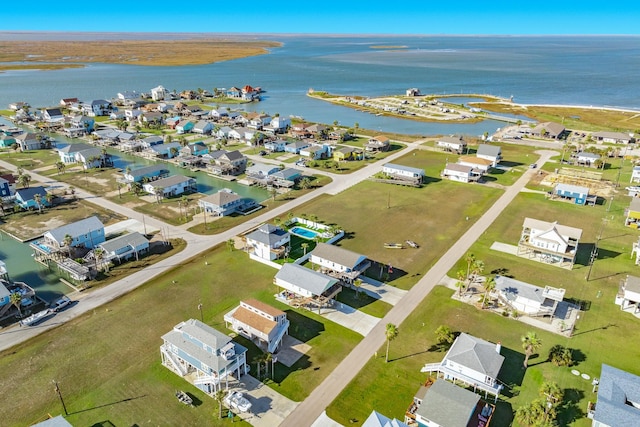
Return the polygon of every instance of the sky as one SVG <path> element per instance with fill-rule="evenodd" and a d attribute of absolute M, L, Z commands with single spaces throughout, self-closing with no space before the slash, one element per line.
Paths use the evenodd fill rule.
<path fill-rule="evenodd" d="M 162 0 L 153 1 L 137 0 L 126 2 L 57 0 L 5 1 L 0 11 L 0 31 L 121 32 L 243 33 L 294 34 L 343 34 L 454 35 L 485 34 L 489 35 L 604 34 L 625 34 L 634 35 L 640 33 L 640 1 L 621 0 L 611 1 L 541 0 L 537 1 L 473 0 L 330 0 L 318 1 L 264 0 L 181 2 Z"/>

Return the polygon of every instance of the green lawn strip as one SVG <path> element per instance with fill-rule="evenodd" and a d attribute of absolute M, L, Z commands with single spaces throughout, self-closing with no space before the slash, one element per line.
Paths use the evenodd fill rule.
<path fill-rule="evenodd" d="M 352 188 L 335 196 L 320 197 L 297 208 L 293 212 L 297 217 L 303 214 L 314 215 L 326 224 L 335 224 L 346 231 L 346 237 L 337 244 L 365 256 L 377 263 L 366 273 L 377 280 L 386 279 L 382 265 L 392 265 L 391 285 L 403 289 L 409 289 L 466 230 L 503 192 L 494 188 L 443 181 L 438 178 L 434 178 L 422 188 L 410 188 L 366 181 L 358 184 Z M 442 155 L 438 153 L 417 152 L 416 157 L 424 156 L 425 161 L 421 164 L 429 177 L 434 177 Z M 404 243 L 408 238 L 419 244 L 421 248 L 385 249 L 383 243 L 390 242 Z"/>
<path fill-rule="evenodd" d="M 180 425 L 209 425 L 218 408 L 215 401 L 160 365 L 159 348 L 162 336 L 180 322 L 189 318 L 199 318 L 198 304 L 203 303 L 203 316 L 206 323 L 226 333 L 223 316 L 245 298 L 256 298 L 288 312 L 291 321 L 290 334 L 312 346 L 309 352 L 290 369 L 276 363 L 275 381 L 269 381 L 271 387 L 291 399 L 302 400 L 321 382 L 363 337 L 309 311 L 292 309 L 275 301 L 276 287 L 271 283 L 276 270 L 252 261 L 242 251 L 230 251 L 223 244 L 210 252 L 194 258 L 125 296 L 3 353 L 0 359 L 0 370 L 5 373 L 0 380 L 0 385 L 13 392 L 0 395 L 0 406 L 14 408 L 3 416 L 3 424 L 11 426 L 29 424 L 49 413 L 63 412 L 50 382 L 54 379 L 59 382 L 74 425 L 92 425 L 97 421 L 108 420 L 115 425 L 143 424 L 162 425 L 179 421 Z M 195 408 L 186 408 L 175 399 L 175 389 L 187 391 L 203 403 Z M 254 345 L 242 339 L 237 340 L 249 348 L 248 360 L 253 374 L 258 373 L 253 358 L 259 353 Z"/>
<path fill-rule="evenodd" d="M 59 157 L 54 150 L 30 150 L 32 151 L 18 152 L 14 152 L 12 151 L 2 156 L 2 160 L 12 164 L 18 167 L 23 167 L 25 171 L 54 165 L 59 159 Z"/>
<path fill-rule="evenodd" d="M 399 337 L 390 344 L 390 363 L 384 363 L 385 346 L 380 347 L 376 357 L 370 360 L 351 383 L 336 398 L 327 410 L 329 416 L 344 425 L 350 425 L 349 419 L 357 419 L 360 426 L 373 408 L 390 417 L 402 418 L 415 393 L 427 377 L 419 371 L 425 363 L 439 362 L 446 352 L 436 350 L 434 330 L 440 325 L 447 325 L 455 331 L 464 332 L 494 342 L 501 341 L 505 362 L 498 378 L 509 386 L 507 391 L 503 394 L 493 421 L 497 425 L 509 425 L 512 417 L 511 411 L 530 402 L 537 395 L 540 384 L 545 381 L 556 381 L 567 396 L 559 412 L 559 425 L 590 426 L 583 414 L 588 401 L 596 400 L 590 382 L 570 373 L 571 368 L 587 373 L 592 377 L 599 376 L 601 362 L 638 373 L 636 361 L 640 350 L 628 348 L 625 332 L 632 328 L 635 318 L 621 313 L 613 303 L 612 295 L 603 295 L 598 304 L 606 305 L 605 312 L 597 314 L 590 310 L 584 313 L 580 323 L 581 327 L 571 339 L 535 328 L 515 320 L 496 315 L 450 299 L 453 290 L 438 286 L 410 316 L 399 327 Z M 555 345 L 562 345 L 573 349 L 578 364 L 572 367 L 557 367 L 546 361 L 549 350 Z M 543 342 L 542 348 L 530 360 L 529 368 L 525 371 L 521 367 L 524 357 L 520 337 L 529 331 L 535 331 Z M 616 325 L 603 329 L 610 321 L 614 317 Z M 512 384 L 520 386 L 511 391 Z M 389 390 L 394 390 L 393 396 L 389 397 Z"/>
<path fill-rule="evenodd" d="M 381 300 L 374 298 L 361 289 L 357 294 L 355 290 L 344 287 L 337 297 L 338 301 L 351 307 L 355 308 L 364 313 L 379 318 L 383 318 L 389 311 L 392 307 L 392 305 Z"/>

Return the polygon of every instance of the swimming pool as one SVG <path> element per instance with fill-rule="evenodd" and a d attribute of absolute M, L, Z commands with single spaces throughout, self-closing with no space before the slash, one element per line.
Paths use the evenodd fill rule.
<path fill-rule="evenodd" d="M 296 226 L 290 229 L 291 233 L 303 238 L 310 240 L 314 239 L 318 234 L 318 233 L 312 230 L 306 228 L 304 227 Z"/>

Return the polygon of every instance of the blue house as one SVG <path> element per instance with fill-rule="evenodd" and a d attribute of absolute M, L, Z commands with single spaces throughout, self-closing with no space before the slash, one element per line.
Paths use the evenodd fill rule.
<path fill-rule="evenodd" d="M 10 295 L 11 295 L 10 291 L 6 288 L 5 284 L 6 282 L 2 280 L 1 282 L 0 280 L 0 307 L 3 307 L 10 303 Z"/>
<path fill-rule="evenodd" d="M 93 216 L 73 223 L 68 224 L 49 231 L 44 234 L 41 244 L 45 245 L 52 249 L 49 251 L 58 251 L 66 246 L 65 240 L 65 236 L 69 235 L 72 239 L 71 247 L 84 247 L 90 249 L 94 248 L 105 241 L 104 225 L 97 217 Z"/>
<path fill-rule="evenodd" d="M 208 147 L 201 141 L 197 141 L 199 142 L 190 143 L 186 146 L 181 149 L 181 154 L 185 155 L 202 156 L 209 153 Z"/>
<path fill-rule="evenodd" d="M 235 342 L 227 335 L 195 319 L 190 319 L 176 325 L 171 331 L 162 336 L 163 343 L 160 347 L 162 365 L 182 377 L 196 373 L 192 383 L 207 394 L 212 395 L 223 388 L 228 390 L 228 376 L 232 375 L 239 380 L 241 376 L 248 373 L 246 358 L 247 348 Z"/>
<path fill-rule="evenodd" d="M 265 142 L 264 147 L 267 150 L 274 152 L 283 152 L 287 143 L 287 141 L 283 140 L 274 140 L 276 141 Z"/>
<path fill-rule="evenodd" d="M 6 197 L 11 196 L 11 187 L 9 181 L 1 177 L 0 178 L 0 197 Z"/>
<path fill-rule="evenodd" d="M 49 204 L 46 200 L 47 193 L 44 187 L 40 186 L 24 188 L 16 190 L 15 196 L 16 196 L 15 202 L 22 208 L 25 209 L 39 209 L 38 204 L 35 199 L 38 194 L 40 197 L 40 202 L 41 206 L 49 206 Z"/>
<path fill-rule="evenodd" d="M 311 144 L 310 142 L 302 141 L 296 141 L 285 145 L 284 150 L 286 153 L 300 154 L 300 151 L 310 146 Z"/>
<path fill-rule="evenodd" d="M 170 143 L 154 145 L 148 148 L 153 153 L 158 157 L 165 158 L 172 158 L 178 155 L 182 146 L 177 142 L 170 142 Z"/>
<path fill-rule="evenodd" d="M 182 122 L 177 125 L 176 128 L 178 134 L 182 134 L 191 132 L 193 129 L 195 125 L 194 123 L 190 121 L 185 121 L 187 122 Z"/>
<path fill-rule="evenodd" d="M 560 198 L 573 200 L 575 204 L 584 205 L 588 203 L 594 206 L 597 196 L 589 196 L 589 188 L 585 187 L 561 183 L 556 185 L 554 192 L 554 196 Z"/>

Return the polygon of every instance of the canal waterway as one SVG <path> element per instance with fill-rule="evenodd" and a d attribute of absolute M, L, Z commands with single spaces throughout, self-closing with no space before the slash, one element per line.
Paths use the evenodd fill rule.
<path fill-rule="evenodd" d="M 32 256 L 33 250 L 29 247 L 28 243 L 22 243 L 14 239 L 4 232 L 0 231 L 0 257 L 6 264 L 10 279 L 13 281 L 21 281 L 26 283 L 37 291 L 37 296 L 47 301 L 53 301 L 59 296 L 73 291 L 73 289 L 60 281 L 60 277 L 54 267 L 50 269 L 34 260 Z"/>

